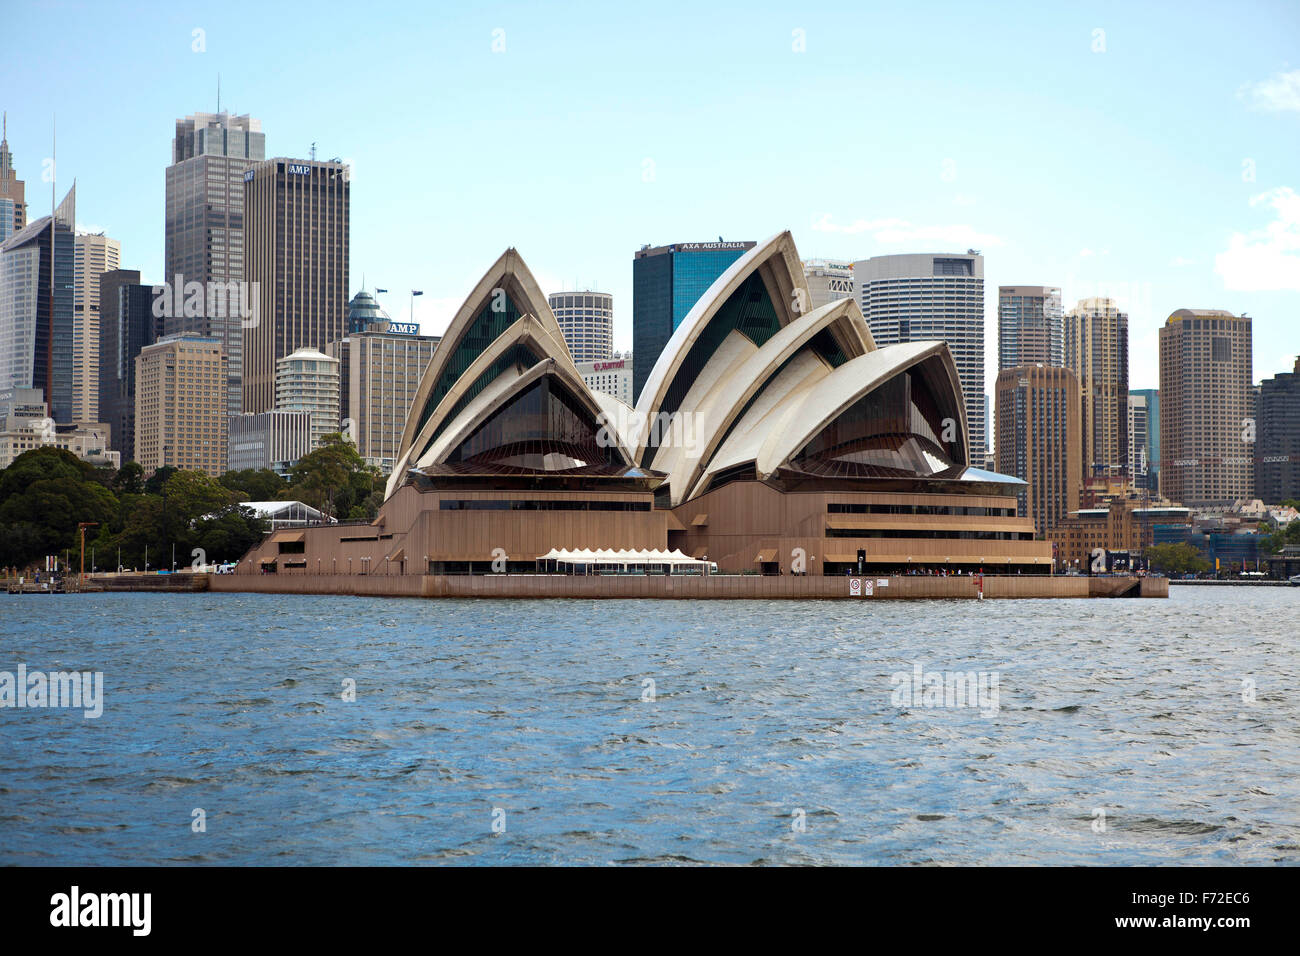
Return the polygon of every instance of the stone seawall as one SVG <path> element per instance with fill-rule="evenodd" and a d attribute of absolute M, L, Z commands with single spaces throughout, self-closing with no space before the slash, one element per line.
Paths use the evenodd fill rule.
<path fill-rule="evenodd" d="M 728 599 L 979 599 L 978 579 L 967 576 L 949 577 L 911 576 L 854 579 L 846 577 L 796 576 L 607 576 L 509 575 L 439 576 L 279 574 L 210 575 L 209 590 L 222 592 L 326 594 L 437 598 Z M 985 599 L 1038 599 L 1106 597 L 1168 597 L 1168 579 L 1152 577 L 984 576 Z"/>

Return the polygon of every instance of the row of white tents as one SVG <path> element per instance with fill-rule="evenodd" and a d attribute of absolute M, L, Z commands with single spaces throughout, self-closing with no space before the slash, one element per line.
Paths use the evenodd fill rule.
<path fill-rule="evenodd" d="M 569 550 L 554 549 L 538 558 L 539 562 L 552 562 L 558 571 L 560 565 L 566 565 L 569 569 L 580 567 L 591 569 L 606 568 L 617 568 L 623 571 L 645 567 L 667 568 L 670 573 L 681 570 L 690 570 L 705 573 L 718 570 L 715 562 L 691 557 L 676 549 L 669 551 L 657 549 L 611 549 L 593 550 L 589 549 Z"/>

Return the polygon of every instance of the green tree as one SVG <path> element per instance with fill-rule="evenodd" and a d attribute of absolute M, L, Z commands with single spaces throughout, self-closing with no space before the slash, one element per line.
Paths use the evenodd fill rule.
<path fill-rule="evenodd" d="M 20 455 L 0 476 L 0 565 L 26 567 L 38 562 L 44 555 L 79 551 L 80 539 L 78 528 L 79 522 L 93 522 L 103 525 L 112 520 L 118 505 L 116 498 L 101 482 L 97 469 L 65 450 L 50 447 L 31 450 Z"/>
<path fill-rule="evenodd" d="M 1260 549 L 1261 553 L 1274 554 L 1279 553 L 1285 545 L 1300 545 L 1300 520 L 1296 520 L 1272 533 L 1264 536 L 1260 541 Z"/>
<path fill-rule="evenodd" d="M 382 485 L 382 479 L 377 470 L 366 466 L 353 445 L 337 432 L 324 436 L 322 446 L 299 460 L 292 470 L 290 488 L 281 497 L 296 498 L 332 517 L 359 518 L 374 518 L 374 494 Z"/>
<path fill-rule="evenodd" d="M 269 469 L 247 469 L 238 471 L 229 471 L 220 476 L 219 483 L 232 491 L 241 492 L 246 496 L 246 500 L 255 501 L 263 501 L 276 500 L 288 486 L 286 481 L 275 472 Z"/>
<path fill-rule="evenodd" d="M 162 516 L 163 506 L 161 497 L 152 495 L 123 495 L 117 515 L 104 527 L 95 542 L 96 560 L 100 567 L 116 569 L 120 555 L 121 567 L 128 569 L 144 569 L 147 555 L 148 564 L 155 568 L 170 561 L 170 547 L 164 529 Z M 164 549 L 168 553 L 163 561 Z"/>
<path fill-rule="evenodd" d="M 155 471 L 145 483 L 144 488 L 144 492 L 148 494 L 161 495 L 164 486 L 167 480 L 179 470 L 173 466 L 165 465 Z"/>
<path fill-rule="evenodd" d="M 220 563 L 239 560 L 249 549 L 260 541 L 268 529 L 266 521 L 245 511 L 237 505 L 228 505 L 218 512 L 198 519 L 193 526 L 192 546 L 201 549 L 208 563 Z"/>
<path fill-rule="evenodd" d="M 112 480 L 112 489 L 116 495 L 138 495 L 144 492 L 143 468 L 135 461 L 127 461 L 118 471 Z"/>
<path fill-rule="evenodd" d="M 1150 567 L 1168 574 L 1202 573 L 1209 570 L 1211 566 L 1209 561 L 1202 557 L 1199 551 L 1188 543 L 1173 543 L 1149 546 L 1144 551 L 1144 556 Z"/>

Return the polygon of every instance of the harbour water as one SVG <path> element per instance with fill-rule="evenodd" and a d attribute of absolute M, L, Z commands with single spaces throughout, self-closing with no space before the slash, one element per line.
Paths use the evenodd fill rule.
<path fill-rule="evenodd" d="M 1300 847 L 1300 589 L 1173 587 L 1169 600 L 939 601 L 900 602 L 442 601 L 236 594 L 0 596 L 0 672 L 102 671 L 104 712 L 97 719 L 72 708 L 0 707 L 0 864 L 592 864 L 700 862 L 714 864 L 1297 864 Z M 980 673 L 997 703 L 898 697 L 918 668 L 924 674 Z"/>

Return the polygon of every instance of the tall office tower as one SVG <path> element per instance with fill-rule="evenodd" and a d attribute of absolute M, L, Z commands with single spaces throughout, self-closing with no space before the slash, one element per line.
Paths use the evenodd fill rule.
<path fill-rule="evenodd" d="M 635 253 L 633 265 L 633 341 L 634 348 L 633 395 L 638 397 L 655 364 L 672 335 L 696 303 L 718 277 L 748 250 L 757 244 L 752 241 L 729 242 L 720 240 L 716 242 L 677 243 L 653 248 L 647 244 Z"/>
<path fill-rule="evenodd" d="M 1146 396 L 1130 390 L 1127 402 L 1127 427 L 1129 436 L 1127 474 L 1136 488 L 1147 489 L 1150 470 L 1149 423 L 1151 410 Z"/>
<path fill-rule="evenodd" d="M 996 380 L 996 472 L 1021 478 L 1028 484 L 1017 493 L 1020 500 L 1019 514 L 1032 517 L 1037 532 L 1046 534 L 1079 507 L 1082 487 L 1082 447 L 1080 427 L 1080 391 L 1076 377 L 1070 370 L 1045 364 L 1001 369 Z"/>
<path fill-rule="evenodd" d="M 1161 465 L 1160 490 L 1165 497 L 1189 507 L 1223 504 L 1251 496 L 1253 489 L 1252 461 L 1256 448 L 1252 396 L 1252 319 L 1220 310 L 1180 309 L 1171 314 L 1159 332 Z"/>
<path fill-rule="evenodd" d="M 140 284 L 140 272 L 133 270 L 114 270 L 100 276 L 99 380 L 98 403 L 100 418 L 110 426 L 110 447 L 120 453 L 123 461 L 134 460 L 136 375 L 136 358 L 144 348 L 154 343 L 163 336 L 164 320 L 153 313 L 153 286 Z"/>
<path fill-rule="evenodd" d="M 144 348 L 136 358 L 135 437 L 135 459 L 149 474 L 164 466 L 204 472 L 216 478 L 226 470 L 228 417 L 226 413 L 227 362 L 220 338 L 187 333 L 162 337 L 159 341 Z"/>
<path fill-rule="evenodd" d="M 548 295 L 548 303 L 555 316 L 574 362 L 610 360 L 613 353 L 613 308 L 611 295 L 593 290 L 556 293 Z"/>
<path fill-rule="evenodd" d="M 100 291 L 100 276 L 107 272 L 118 270 L 120 265 L 120 242 L 101 234 L 78 233 L 75 238 L 73 359 L 74 369 L 73 421 L 98 422 Z"/>
<path fill-rule="evenodd" d="M 51 417 L 58 423 L 73 422 L 74 369 L 73 356 L 73 299 L 75 203 L 75 184 L 51 216 L 33 221 L 0 245 L 0 391 L 12 388 L 40 388 Z"/>
<path fill-rule="evenodd" d="M 350 332 L 346 338 L 329 344 L 324 352 L 339 361 L 341 411 L 345 426 L 363 460 L 387 473 L 395 467 L 405 422 L 424 372 L 439 341 L 438 337 L 391 331 L 395 326 L 386 319 L 374 321 L 369 329 Z"/>
<path fill-rule="evenodd" d="M 189 299 L 195 304 L 167 318 L 166 335 L 186 331 L 221 338 L 228 360 L 228 408 L 233 415 L 241 411 L 242 331 L 239 310 L 230 308 L 230 293 L 243 278 L 244 236 L 244 174 L 252 165 L 265 159 L 265 137 L 259 120 L 246 115 L 199 113 L 176 120 L 172 148 L 172 164 L 166 169 L 165 280 L 177 297 L 187 288 L 203 288 L 202 296 Z M 216 284 L 209 295 L 209 283 Z"/>
<path fill-rule="evenodd" d="M 812 311 L 837 300 L 854 297 L 854 281 L 853 262 L 845 260 L 819 259 L 810 259 L 803 262 L 806 280 L 810 295 L 807 311 Z"/>
<path fill-rule="evenodd" d="M 1128 316 L 1119 310 L 1110 298 L 1088 298 L 1080 301 L 1064 318 L 1064 364 L 1076 374 L 1082 391 L 1082 419 L 1084 478 L 1120 478 L 1128 468 Z"/>
<path fill-rule="evenodd" d="M 340 400 L 340 360 L 313 349 L 304 347 L 278 360 L 275 388 L 275 408 L 280 411 L 305 412 L 311 414 L 311 451 L 321 447 L 323 435 L 341 431 Z"/>
<path fill-rule="evenodd" d="M 947 342 L 957 366 L 965 400 L 972 462 L 983 462 L 987 451 L 984 379 L 984 325 L 983 256 L 970 249 L 965 255 L 917 254 L 879 256 L 854 262 L 854 283 L 860 306 L 878 347 L 922 340 L 942 340 Z"/>
<path fill-rule="evenodd" d="M 1268 504 L 1280 504 L 1283 500 L 1300 499 L 1300 357 L 1296 358 L 1294 371 L 1263 380 L 1259 388 L 1255 474 L 1255 496 Z"/>
<path fill-rule="evenodd" d="M 275 408 L 276 366 L 278 360 L 303 347 L 320 350 L 345 336 L 349 280 L 349 231 L 350 185 L 347 165 L 336 161 L 308 161 L 278 158 L 259 163 L 245 173 L 245 246 L 244 277 L 257 308 L 252 327 L 245 329 L 243 364 L 243 411 L 255 413 Z"/>
<path fill-rule="evenodd" d="M 0 136 L 0 243 L 25 228 L 26 222 L 25 183 L 17 178 L 7 140 L 7 113 L 3 121 L 3 132 Z"/>
<path fill-rule="evenodd" d="M 1161 451 L 1160 432 L 1160 394 L 1158 389 L 1130 390 L 1130 403 L 1136 398 L 1141 400 L 1145 407 L 1146 434 L 1137 438 L 1145 449 L 1145 481 L 1139 473 L 1134 473 L 1136 485 L 1156 495 L 1159 491 L 1159 482 Z M 1133 431 L 1130 427 L 1130 444 L 1135 441 Z M 1131 453 L 1130 458 L 1136 460 L 1135 455 Z"/>
<path fill-rule="evenodd" d="M 1062 295 L 1060 288 L 1039 286 L 999 286 L 998 339 L 999 369 L 1036 364 L 1062 366 L 1064 362 Z"/>

